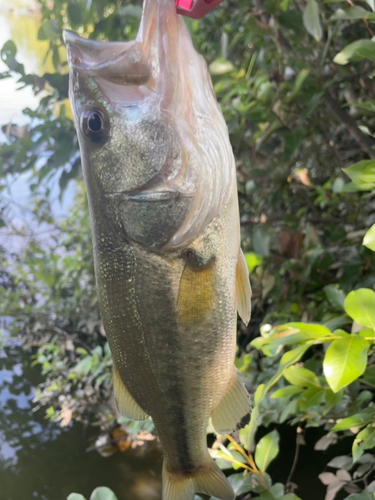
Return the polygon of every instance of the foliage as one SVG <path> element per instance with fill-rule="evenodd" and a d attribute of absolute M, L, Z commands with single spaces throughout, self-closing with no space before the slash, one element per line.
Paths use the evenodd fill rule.
<path fill-rule="evenodd" d="M 253 287 L 253 318 L 248 328 L 239 323 L 237 365 L 254 397 L 251 422 L 234 437 L 218 437 L 211 451 L 220 466 L 230 472 L 229 479 L 238 496 L 267 500 L 294 500 L 304 484 L 293 484 L 299 452 L 312 428 L 321 430 L 315 450 L 334 450 L 336 443 L 350 443 L 351 449 L 328 460 L 317 481 L 327 486 L 326 500 L 341 494 L 355 500 L 374 499 L 375 329 L 375 229 L 375 138 L 374 1 L 343 2 L 315 0 L 241 0 L 223 3 L 202 21 L 187 21 L 197 48 L 208 61 L 218 99 L 227 122 L 237 164 L 243 245 Z M 47 416 L 68 424 L 69 418 L 99 422 L 106 431 L 116 425 L 118 416 L 111 400 L 110 359 L 97 308 L 88 217 L 82 184 L 77 142 L 67 100 L 67 69 L 62 49 L 61 28 L 71 28 L 96 39 L 133 39 L 140 16 L 139 1 L 94 1 L 88 5 L 84 0 L 41 2 L 42 18 L 38 38 L 49 40 L 55 73 L 28 75 L 18 61 L 16 45 L 9 40 L 0 53 L 9 70 L 3 75 L 45 92 L 36 111 L 28 110 L 29 134 L 18 139 L 10 132 L 0 150 L 3 168 L 0 180 L 0 215 L 4 233 L 20 232 L 27 241 L 22 253 L 11 254 L 2 248 L 1 301 L 5 315 L 14 317 L 13 332 L 22 334 L 26 342 L 40 346 L 35 358 L 46 378 L 36 394 L 39 403 L 47 406 Z M 19 227 L 12 221 L 13 211 L 5 197 L 8 180 L 26 175 L 33 195 L 32 213 L 40 228 L 51 231 L 47 242 L 43 233 Z M 280 482 L 272 481 L 274 467 L 282 462 L 282 428 L 286 424 L 296 429 L 296 456 L 289 475 Z M 72 179 L 76 184 L 76 197 L 69 218 L 56 222 L 51 209 L 51 192 L 58 183 L 61 197 Z M 135 436 L 141 429 L 127 423 L 127 430 Z M 73 493 L 69 500 L 84 499 Z"/>

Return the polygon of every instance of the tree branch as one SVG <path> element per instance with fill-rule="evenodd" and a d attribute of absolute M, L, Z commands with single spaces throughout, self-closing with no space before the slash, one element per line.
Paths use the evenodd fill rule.
<path fill-rule="evenodd" d="M 333 98 L 329 92 L 326 92 L 324 99 L 326 104 L 333 114 L 335 114 L 341 123 L 343 123 L 350 134 L 357 142 L 361 147 L 364 152 L 372 159 L 375 159 L 375 151 L 373 148 L 375 145 L 375 140 L 371 137 L 362 132 L 358 127 L 356 121 L 347 114 L 341 107 L 337 101 Z"/>

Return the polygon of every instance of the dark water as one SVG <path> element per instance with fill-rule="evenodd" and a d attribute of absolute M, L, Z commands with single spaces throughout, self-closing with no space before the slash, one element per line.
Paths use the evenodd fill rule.
<path fill-rule="evenodd" d="M 44 419 L 44 411 L 35 413 L 31 412 L 34 386 L 41 380 L 38 369 L 30 367 L 30 352 L 25 352 L 18 343 L 14 342 L 0 350 L 0 500 L 65 500 L 68 495 L 73 492 L 81 493 L 88 498 L 93 489 L 99 486 L 107 486 L 115 492 L 119 500 L 155 500 L 160 498 L 160 485 L 161 455 L 157 447 L 132 450 L 105 458 L 95 452 L 87 453 L 86 449 L 93 443 L 98 433 L 98 428 L 85 428 L 79 424 L 64 430 Z"/>

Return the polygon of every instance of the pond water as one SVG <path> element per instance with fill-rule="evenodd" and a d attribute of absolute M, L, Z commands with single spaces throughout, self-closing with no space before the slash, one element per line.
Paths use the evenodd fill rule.
<path fill-rule="evenodd" d="M 107 486 L 113 490 L 120 500 L 155 500 L 160 498 L 160 477 L 162 461 L 160 452 L 156 444 L 143 448 L 133 449 L 104 458 L 95 451 L 91 452 L 85 451 L 93 444 L 98 433 L 98 429 L 77 424 L 70 428 L 62 430 L 59 426 L 44 419 L 44 411 L 32 412 L 32 403 L 34 387 L 42 379 L 38 369 L 31 367 L 30 351 L 24 350 L 18 341 L 12 340 L 0 351 L 0 500 L 65 500 L 71 492 L 78 492 L 88 497 L 94 487 Z"/>

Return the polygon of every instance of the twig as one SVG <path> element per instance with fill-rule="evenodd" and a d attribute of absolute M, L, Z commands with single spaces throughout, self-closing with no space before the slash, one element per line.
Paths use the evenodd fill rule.
<path fill-rule="evenodd" d="M 369 471 L 362 476 L 354 480 L 350 481 L 350 483 L 357 483 L 363 481 L 365 481 L 374 470 L 375 469 L 375 465 L 373 465 L 369 470 Z"/>
<path fill-rule="evenodd" d="M 302 432 L 300 428 L 297 428 L 296 439 L 296 445 L 294 458 L 292 466 L 288 477 L 285 486 L 285 491 L 287 492 L 292 491 L 292 483 L 291 481 L 295 471 L 299 457 L 299 453 L 301 444 L 301 436 L 299 430 Z"/>
<path fill-rule="evenodd" d="M 339 120 L 346 128 L 350 134 L 367 154 L 371 159 L 375 159 L 375 151 L 373 148 L 375 145 L 375 140 L 361 131 L 358 127 L 356 121 L 347 114 L 341 107 L 337 101 L 333 98 L 329 92 L 326 92 L 324 98 L 326 104 L 331 111 Z"/>

